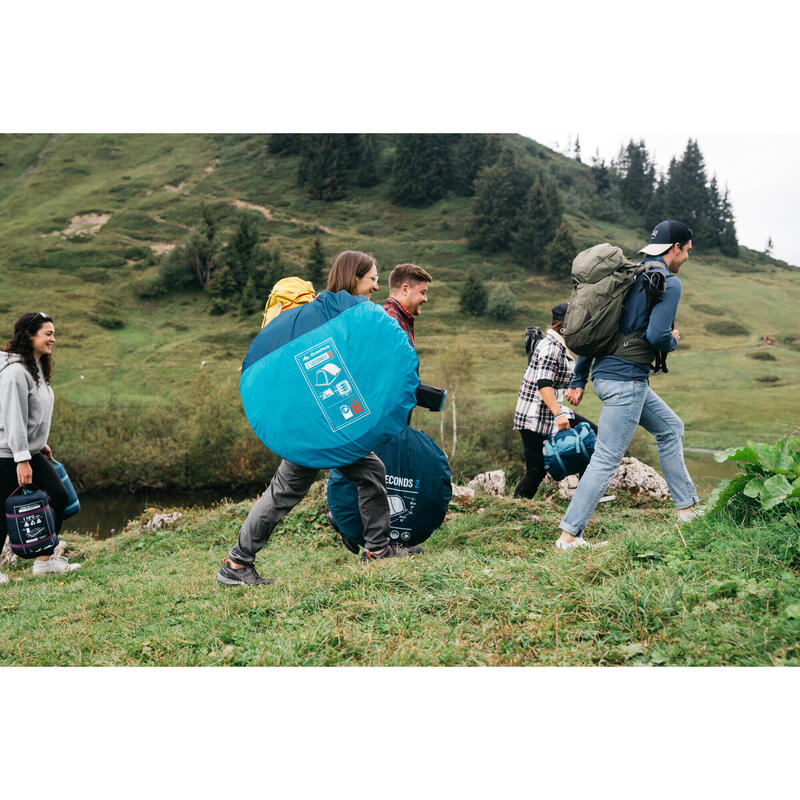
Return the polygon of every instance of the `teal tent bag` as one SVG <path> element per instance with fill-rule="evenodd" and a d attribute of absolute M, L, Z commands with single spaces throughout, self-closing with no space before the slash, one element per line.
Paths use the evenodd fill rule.
<path fill-rule="evenodd" d="M 268 323 L 254 339 L 242 364 L 240 390 L 244 411 L 256 435 L 272 452 L 294 463 L 311 468 L 330 468 L 354 463 L 405 428 L 419 383 L 417 356 L 400 326 L 378 305 L 344 291 L 333 293 L 326 290 L 311 302 L 285 311 Z"/>
<path fill-rule="evenodd" d="M 68 497 L 67 505 L 62 518 L 66 519 L 77 514 L 80 510 L 80 503 L 77 494 L 64 466 L 59 462 L 53 459 L 52 465 L 62 482 L 67 493 Z"/>
<path fill-rule="evenodd" d="M 386 485 L 390 514 L 389 540 L 408 546 L 418 544 L 428 539 L 444 521 L 452 493 L 450 468 L 445 454 L 429 436 L 411 427 L 407 428 L 374 450 L 383 463 L 386 471 Z M 331 515 L 342 536 L 357 545 L 364 546 L 363 525 L 359 511 L 357 486 L 337 470 L 331 470 L 327 486 L 327 498 Z"/>
<path fill-rule="evenodd" d="M 559 481 L 570 475 L 580 473 L 588 466 L 596 444 L 596 436 L 587 422 L 581 422 L 573 428 L 559 431 L 545 442 L 543 446 L 545 469 L 555 481 Z"/>

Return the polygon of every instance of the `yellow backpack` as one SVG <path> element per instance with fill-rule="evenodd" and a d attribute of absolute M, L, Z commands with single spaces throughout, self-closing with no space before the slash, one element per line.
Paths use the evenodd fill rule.
<path fill-rule="evenodd" d="M 311 301 L 316 297 L 313 284 L 298 277 L 288 277 L 280 280 L 275 284 L 270 293 L 266 304 L 263 317 L 262 328 L 283 311 Z"/>

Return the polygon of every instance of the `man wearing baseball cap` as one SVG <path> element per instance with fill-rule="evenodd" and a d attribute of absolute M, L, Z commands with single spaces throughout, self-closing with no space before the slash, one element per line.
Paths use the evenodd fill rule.
<path fill-rule="evenodd" d="M 681 335 L 672 328 L 683 289 L 677 274 L 691 252 L 693 231 L 683 222 L 669 219 L 661 222 L 653 229 L 649 243 L 640 250 L 648 269 L 639 275 L 627 295 L 619 329 L 628 347 L 620 347 L 612 354 L 596 358 L 578 357 L 566 399 L 576 407 L 581 401 L 590 371 L 595 392 L 603 403 L 595 451 L 563 518 L 557 547 L 564 550 L 589 545 L 583 538 L 583 532 L 598 502 L 618 468 L 639 424 L 654 435 L 658 446 L 659 461 L 680 521 L 686 521 L 701 513 L 694 508 L 699 500 L 683 459 L 683 422 L 649 386 L 649 375 L 654 362 L 664 364 L 667 353 L 677 348 Z M 645 289 L 654 280 L 664 286 L 654 306 Z"/>

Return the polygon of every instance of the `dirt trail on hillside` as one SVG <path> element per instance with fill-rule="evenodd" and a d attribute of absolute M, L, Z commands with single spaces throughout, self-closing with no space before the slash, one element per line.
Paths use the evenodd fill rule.
<path fill-rule="evenodd" d="M 40 167 L 46 153 L 50 150 L 52 145 L 58 140 L 59 136 L 60 135 L 56 134 L 50 137 L 48 142 L 39 153 L 35 162 L 28 166 L 20 177 L 25 177 L 33 173 L 36 169 Z"/>
<path fill-rule="evenodd" d="M 270 208 L 246 202 L 239 199 L 236 199 L 230 202 L 237 208 L 244 208 L 257 211 L 263 215 L 267 220 L 272 219 L 272 212 Z"/>

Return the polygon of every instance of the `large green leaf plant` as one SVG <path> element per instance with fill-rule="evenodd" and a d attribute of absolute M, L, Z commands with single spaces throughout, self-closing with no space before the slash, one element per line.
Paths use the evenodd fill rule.
<path fill-rule="evenodd" d="M 737 516 L 745 517 L 755 511 L 781 513 L 787 521 L 797 521 L 800 514 L 800 435 L 784 437 L 773 445 L 748 441 L 744 447 L 732 447 L 714 454 L 717 462 L 732 461 L 739 465 L 740 473 L 728 480 L 723 480 L 712 493 L 709 499 L 708 508 L 710 513 L 719 513 L 726 509 Z"/>

